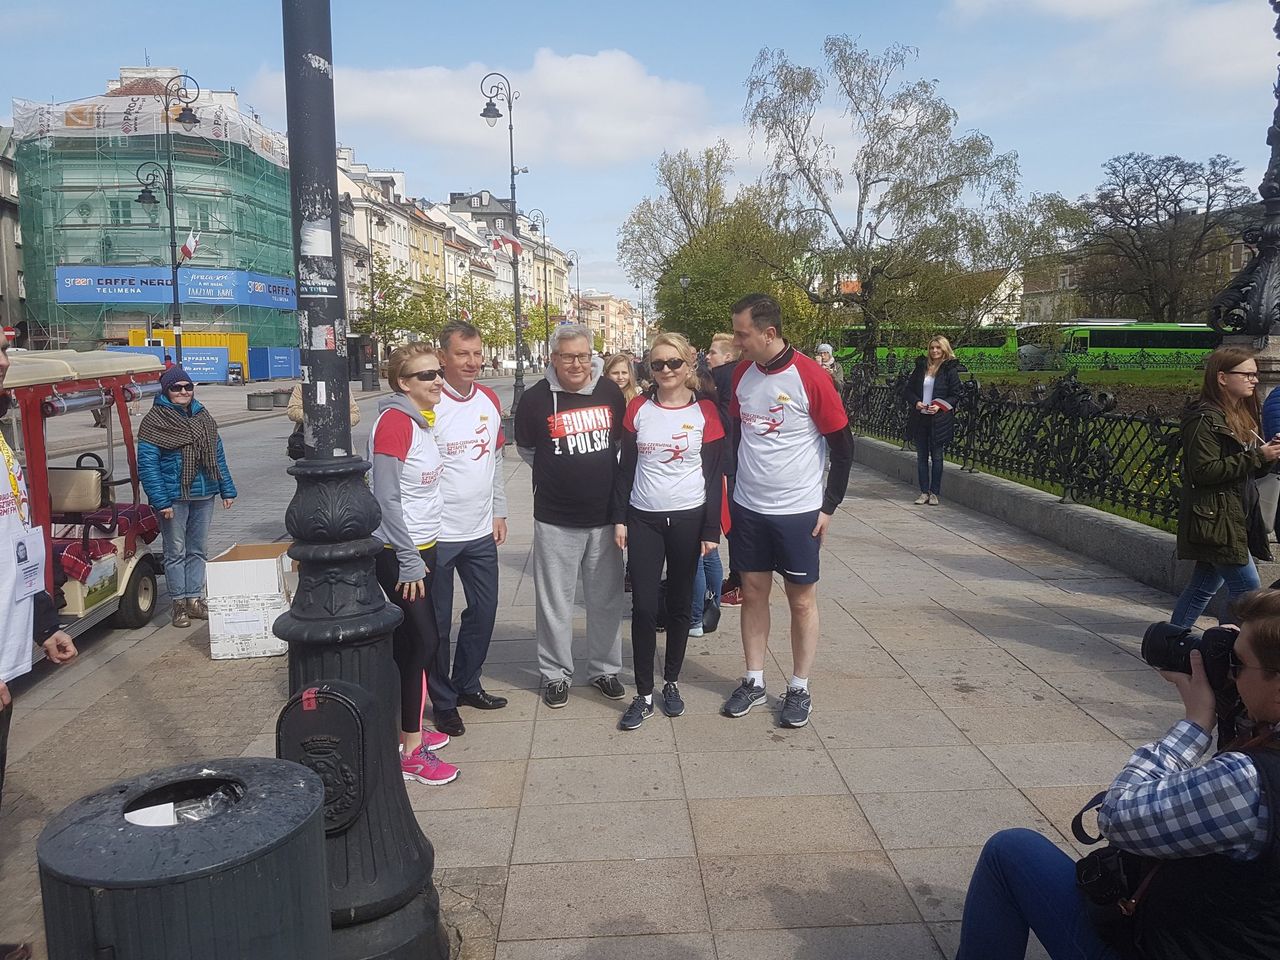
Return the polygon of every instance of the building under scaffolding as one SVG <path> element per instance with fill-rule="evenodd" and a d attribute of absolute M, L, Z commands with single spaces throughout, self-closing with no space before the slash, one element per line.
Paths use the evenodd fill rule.
<path fill-rule="evenodd" d="M 156 191 L 160 204 L 140 204 L 136 170 L 144 161 L 166 162 L 166 143 L 162 95 L 165 80 L 181 71 L 165 68 L 125 69 L 106 95 L 60 104 L 13 102 L 28 314 L 34 346 L 91 348 L 106 342 L 128 342 L 129 329 L 168 325 L 172 290 L 169 253 L 170 232 L 163 193 Z M 246 333 L 251 346 L 297 346 L 297 330 L 287 152 L 285 137 L 261 126 L 255 117 L 241 113 L 236 93 L 203 93 L 192 106 L 201 122 L 189 132 L 172 123 L 177 244 L 181 245 L 191 232 L 199 235 L 198 252 L 179 269 L 184 332 Z"/>

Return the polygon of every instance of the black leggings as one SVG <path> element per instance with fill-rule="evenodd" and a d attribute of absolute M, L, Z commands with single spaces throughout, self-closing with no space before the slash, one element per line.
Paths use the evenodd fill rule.
<path fill-rule="evenodd" d="M 642 695 L 651 695 L 654 687 L 654 665 L 656 650 L 656 620 L 664 559 L 666 564 L 666 648 L 664 681 L 678 681 L 686 650 L 690 625 L 693 579 L 699 556 L 704 510 L 701 506 L 692 510 L 658 513 L 641 511 L 632 507 L 628 516 L 628 547 L 632 584 L 632 642 L 637 691 Z"/>
<path fill-rule="evenodd" d="M 405 600 L 395 588 L 399 580 L 399 564 L 394 549 L 382 549 L 376 559 L 376 577 L 386 596 L 404 612 L 404 619 L 392 634 L 393 654 L 400 676 L 400 700 L 401 730 L 406 733 L 420 732 L 424 705 L 424 681 L 427 665 L 433 661 L 440 641 L 431 594 L 436 549 L 435 544 L 419 552 L 428 570 L 425 576 L 425 595 L 411 602 Z"/>

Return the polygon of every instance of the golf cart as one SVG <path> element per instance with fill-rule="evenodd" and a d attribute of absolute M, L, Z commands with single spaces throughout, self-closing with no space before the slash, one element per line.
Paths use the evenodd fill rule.
<path fill-rule="evenodd" d="M 44 531 L 46 588 L 55 599 L 62 628 L 74 637 L 111 618 L 114 627 L 137 628 L 149 622 L 157 604 L 157 576 L 163 566 L 147 546 L 159 536 L 158 518 L 150 506 L 141 502 L 135 443 L 128 405 L 156 392 L 163 364 L 151 355 L 119 352 L 58 350 L 36 352 L 12 351 L 4 388 L 11 392 L 16 421 L 0 423 L 25 470 L 32 526 Z M 46 423 L 51 419 L 73 413 L 101 411 L 106 429 L 84 443 L 97 449 L 79 453 L 74 466 L 50 466 Z M 118 465 L 117 428 L 125 463 Z"/>

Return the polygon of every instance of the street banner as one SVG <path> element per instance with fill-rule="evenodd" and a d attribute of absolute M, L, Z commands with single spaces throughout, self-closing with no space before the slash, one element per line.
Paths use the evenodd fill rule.
<path fill-rule="evenodd" d="M 57 303 L 162 304 L 172 302 L 172 275 L 169 267 L 114 265 L 107 266 L 78 265 L 56 267 Z M 285 310 L 296 310 L 296 286 L 291 278 L 234 270 L 182 267 L 179 271 L 179 302 L 264 307 Z"/>

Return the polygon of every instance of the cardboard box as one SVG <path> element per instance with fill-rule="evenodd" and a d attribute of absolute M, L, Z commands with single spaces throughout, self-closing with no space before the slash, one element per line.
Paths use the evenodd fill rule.
<path fill-rule="evenodd" d="M 212 659 L 230 659 L 281 655 L 287 652 L 287 645 L 272 633 L 273 622 L 289 608 L 289 593 L 286 589 L 286 571 L 288 542 L 265 544 L 238 544 L 208 561 L 206 573 L 207 604 L 209 608 L 210 650 Z"/>

